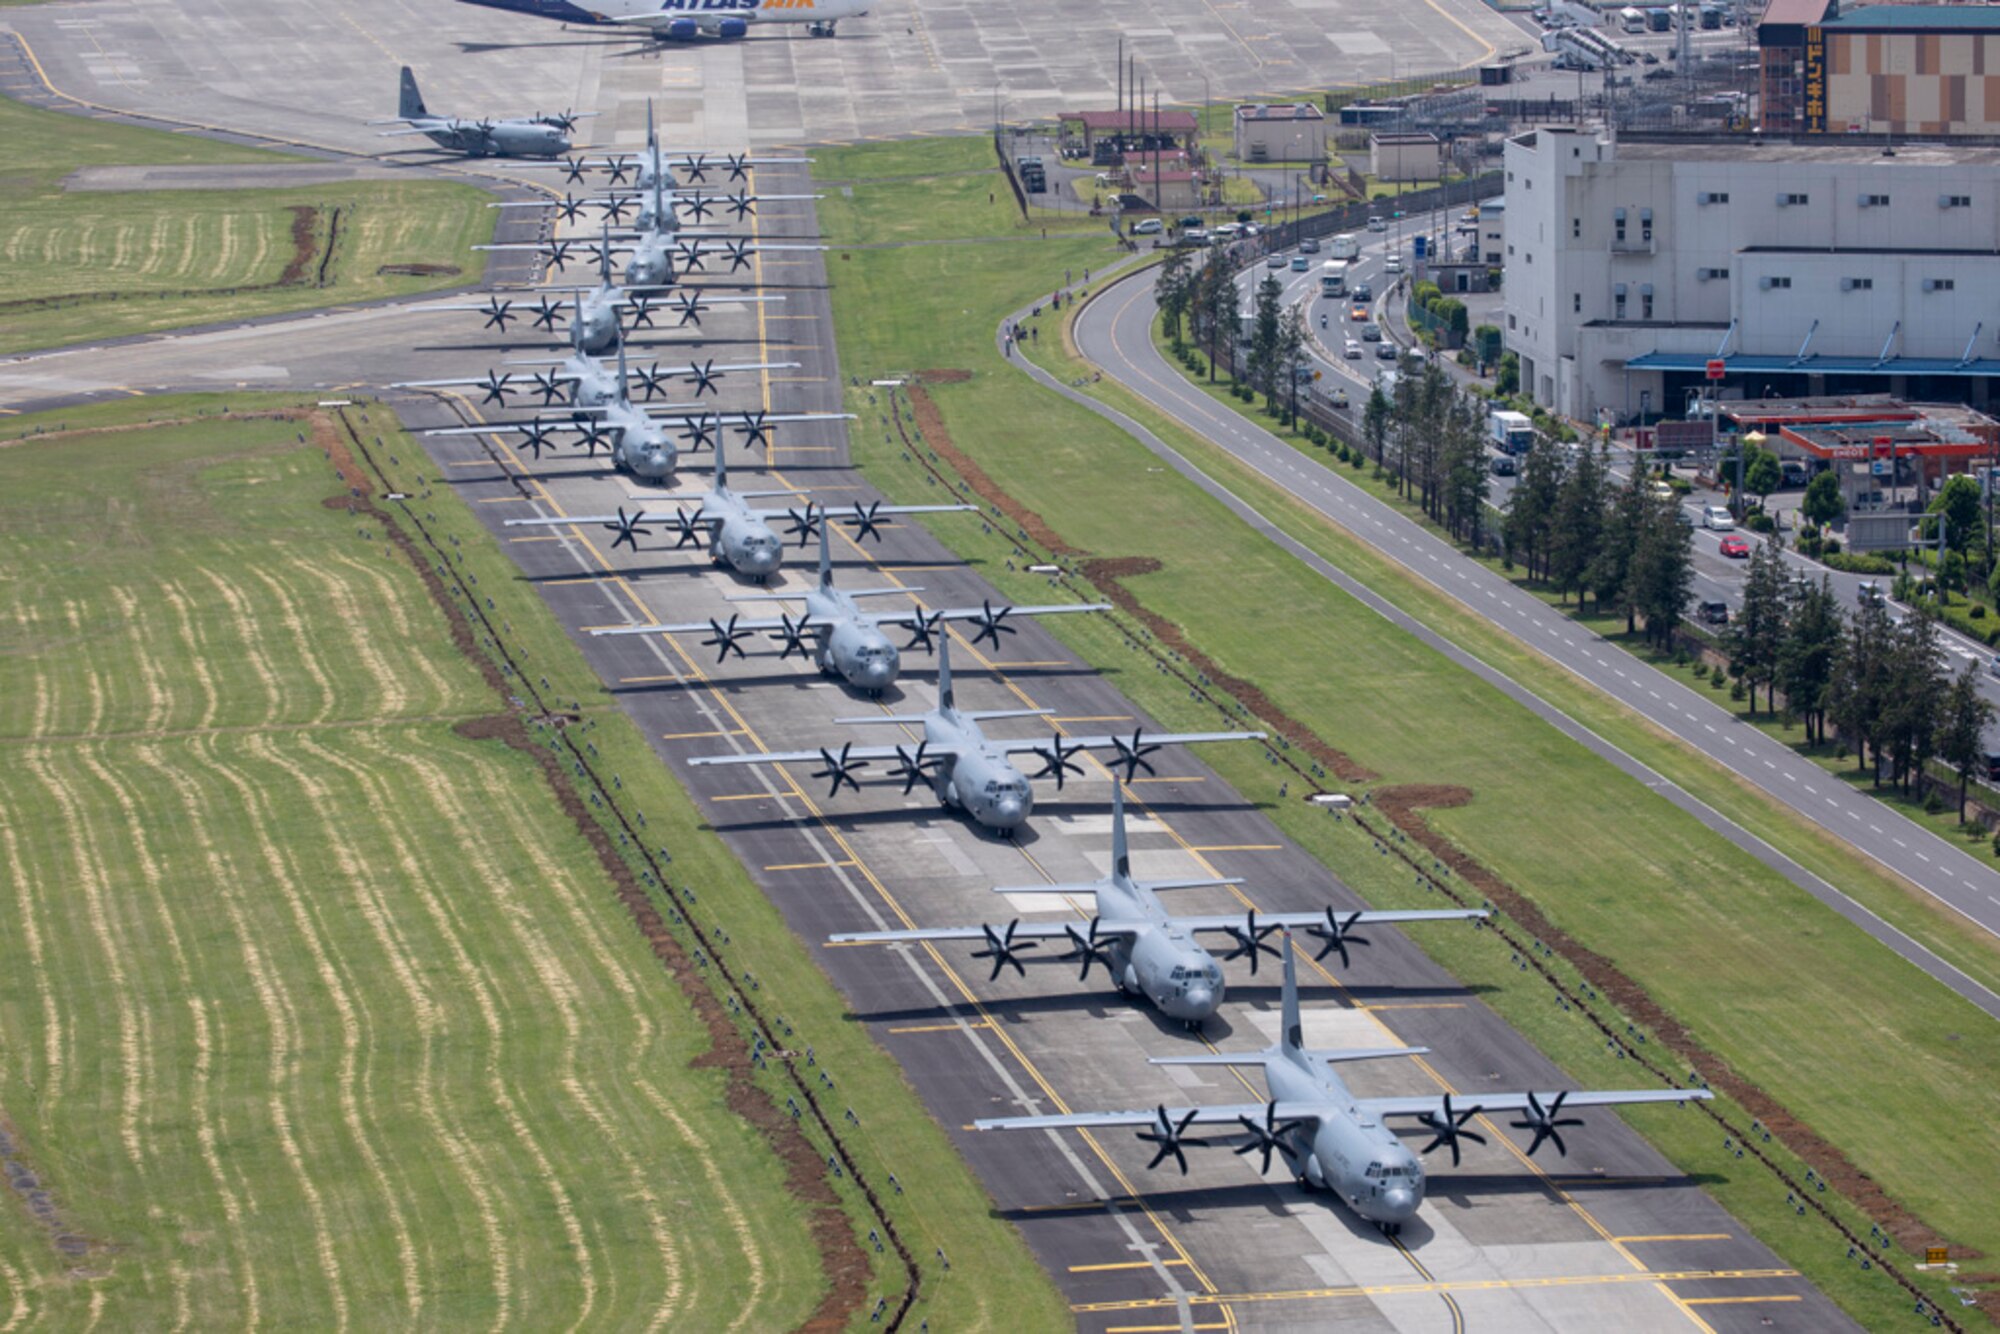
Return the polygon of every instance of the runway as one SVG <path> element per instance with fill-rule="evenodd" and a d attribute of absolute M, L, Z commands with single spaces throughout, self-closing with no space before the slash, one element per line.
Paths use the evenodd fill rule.
<path fill-rule="evenodd" d="M 804 771 L 688 769 L 690 756 L 821 744 L 842 736 L 832 717 L 931 703 L 933 670 L 918 654 L 879 707 L 767 652 L 717 668 L 704 648 L 660 638 L 591 639 L 586 627 L 723 614 L 740 584 L 658 538 L 614 554 L 601 531 L 507 529 L 506 519 L 660 504 L 663 492 L 623 481 L 573 452 L 528 463 L 485 437 L 431 437 L 438 473 L 495 534 L 713 824 L 908 1077 L 1092 1331 L 1322 1328 L 1336 1319 L 1363 1329 L 1830 1329 L 1852 1327 L 1833 1307 L 1614 1115 L 1594 1113 L 1561 1159 L 1526 1159 L 1518 1133 L 1488 1119 L 1460 1169 L 1433 1160 L 1430 1202 L 1397 1240 L 1229 1153 L 1196 1154 L 1188 1177 L 1144 1171 L 1149 1150 L 1126 1135 L 982 1136 L 963 1129 L 978 1115 L 1261 1097 L 1226 1071 L 1153 1067 L 1147 1057 L 1270 1042 L 1277 1004 L 1273 973 L 1228 964 L 1229 1001 L 1199 1038 L 1057 965 L 991 981 L 956 948 L 824 948 L 831 931 L 990 919 L 999 913 L 1078 915 L 1081 905 L 1029 898 L 998 907 L 989 887 L 1092 879 L 1107 871 L 1109 776 L 1095 764 L 1058 794 L 1042 783 L 1027 836 L 1005 842 L 882 784 L 829 800 Z M 226 388 L 359 392 L 392 379 L 477 374 L 501 357 L 472 315 L 435 313 L 419 305 L 307 316 L 13 360 L 0 366 L 0 402 L 15 409 L 122 392 Z M 1429 1054 L 1350 1067 L 1357 1094 L 1571 1086 L 1558 1070 L 1398 933 L 1377 929 L 1349 971 L 1305 965 L 1310 1045 L 1429 1046 Z M 1227 788 L 1194 752 L 1168 751 L 1130 788 L 1135 868 L 1141 876 L 1244 876 L 1246 884 L 1177 894 L 1186 911 L 1295 910 L 1361 906 L 1348 889 L 1278 832 L 1262 806 Z M 702 346 L 801 368 L 725 378 L 720 409 L 839 410 L 844 397 L 819 256 L 759 256 L 757 279 L 785 285 L 784 305 L 709 314 Z M 1040 628 L 1025 624 L 997 656 L 954 642 L 960 700 L 969 707 L 1050 708 L 1053 718 L 993 725 L 1002 736 L 1152 727 L 1102 672 L 1089 669 Z M 974 605 L 995 590 L 917 525 L 901 523 L 865 550 L 843 537 L 835 554 L 845 586 L 922 582 L 926 605 Z M 802 486 L 844 503 L 876 494 L 848 462 L 839 424 L 781 427 L 769 462 L 732 442 L 732 480 L 741 485 Z M 609 129 L 630 144 L 640 89 L 670 90 L 683 53 L 614 68 L 590 52 L 574 84 L 507 90 L 543 102 L 603 106 Z M 71 33 L 71 72 L 88 67 L 142 101 L 227 73 L 192 66 L 148 92 L 144 32 Z M 291 31 L 321 34 L 395 50 L 344 11 L 285 12 Z M 215 11 L 199 6 L 145 20 L 167 25 L 158 52 L 187 52 Z M 810 235 L 810 204 L 769 205 L 756 222 L 765 235 Z M 395 407 L 412 428 L 460 421 L 450 400 L 403 397 Z M 687 133 L 748 125 L 755 83 L 745 83 L 741 121 L 720 94 Z M 203 111 L 227 121 L 269 94 L 233 85 Z M 766 170 L 755 184 L 772 193 L 804 188 L 803 176 Z M 686 459 L 678 491 L 706 486 L 706 458 Z M 335 106 L 354 92 L 314 72 L 315 89 Z M 313 128 L 296 110 L 270 103 L 271 124 Z M 100 24 L 121 23 L 123 0 L 89 8 Z M 689 63 L 762 59 L 707 49 Z"/>

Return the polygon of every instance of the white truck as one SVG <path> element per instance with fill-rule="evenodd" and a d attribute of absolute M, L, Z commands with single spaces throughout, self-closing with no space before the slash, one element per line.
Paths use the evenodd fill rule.
<path fill-rule="evenodd" d="M 1489 436 L 1495 448 L 1508 455 L 1526 454 L 1532 447 L 1536 435 L 1532 422 L 1524 413 L 1507 410 L 1497 410 L 1489 415 Z"/>
<path fill-rule="evenodd" d="M 1323 298 L 1340 298 L 1346 294 L 1346 274 L 1349 267 L 1349 261 L 1334 259 L 1323 261 L 1320 267 L 1320 293 Z"/>
<path fill-rule="evenodd" d="M 1331 240 L 1329 247 L 1329 253 L 1334 260 L 1356 260 L 1360 253 L 1360 239 L 1354 234 L 1338 234 Z"/>

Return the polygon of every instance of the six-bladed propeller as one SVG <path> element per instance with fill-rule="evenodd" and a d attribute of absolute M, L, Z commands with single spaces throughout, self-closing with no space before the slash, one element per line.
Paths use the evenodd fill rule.
<path fill-rule="evenodd" d="M 971 957 L 977 959 L 990 958 L 994 961 L 988 982 L 996 980 L 1004 966 L 1013 966 L 1018 975 L 1025 976 L 1025 968 L 1018 954 L 1040 947 L 1038 941 L 1026 940 L 1016 943 L 1013 936 L 1020 922 L 1016 919 L 1008 923 L 1004 933 L 997 933 L 991 925 L 981 925 L 988 947 L 972 953 Z"/>
<path fill-rule="evenodd" d="M 1443 1096 L 1441 1112 L 1428 1113 L 1422 1118 L 1423 1124 L 1434 1132 L 1434 1138 L 1419 1151 L 1423 1154 L 1428 1154 L 1442 1145 L 1450 1146 L 1453 1167 L 1460 1166 L 1461 1154 L 1458 1141 L 1462 1139 L 1484 1145 L 1488 1142 L 1482 1134 L 1462 1128 L 1483 1110 L 1478 1104 L 1454 1116 L 1450 1094 L 1448 1090 Z"/>
<path fill-rule="evenodd" d="M 1175 1159 L 1183 1175 L 1187 1175 L 1188 1167 L 1184 1147 L 1207 1147 L 1210 1141 L 1187 1137 L 1185 1132 L 1199 1113 L 1198 1109 L 1191 1109 L 1176 1123 L 1169 1119 L 1164 1104 L 1157 1107 L 1155 1122 L 1151 1129 L 1137 1133 L 1140 1141 L 1153 1143 L 1159 1146 L 1148 1166 L 1149 1170 L 1158 1167 L 1169 1155 Z"/>

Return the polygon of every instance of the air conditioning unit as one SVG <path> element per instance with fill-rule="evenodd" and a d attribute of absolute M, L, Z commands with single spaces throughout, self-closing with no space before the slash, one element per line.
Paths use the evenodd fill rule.
<path fill-rule="evenodd" d="M 1776 280 L 1770 276 L 1764 276 L 1759 279 L 1759 286 L 1761 290 L 1770 290 L 1776 286 Z"/>
<path fill-rule="evenodd" d="M 1696 201 L 1698 205 L 1707 205 L 1713 202 L 1714 195 L 1710 192 L 1703 191 L 1696 194 Z"/>
<path fill-rule="evenodd" d="M 1704 267 L 1696 269 L 1696 278 L 1701 281 L 1715 280 L 1724 276 L 1726 271 L 1721 269 Z"/>
<path fill-rule="evenodd" d="M 1840 289 L 1844 292 L 1855 290 L 1856 285 L 1856 280 L 1849 277 L 1845 277 L 1840 280 Z"/>
<path fill-rule="evenodd" d="M 1922 292 L 1932 292 L 1937 290 L 1937 280 L 1927 278 L 1922 280 L 1921 285 Z"/>
<path fill-rule="evenodd" d="M 1954 207 L 1954 196 L 1947 194 L 1940 194 L 1937 198 L 1938 207 L 1943 208 L 1949 208 Z"/>

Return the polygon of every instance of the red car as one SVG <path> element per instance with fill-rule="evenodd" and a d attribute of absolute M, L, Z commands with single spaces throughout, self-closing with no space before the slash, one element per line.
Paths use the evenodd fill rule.
<path fill-rule="evenodd" d="M 1745 539 L 1740 536 L 1732 534 L 1723 538 L 1719 545 L 1720 554 L 1726 557 L 1733 558 L 1747 559 L 1750 553 L 1749 545 Z"/>

